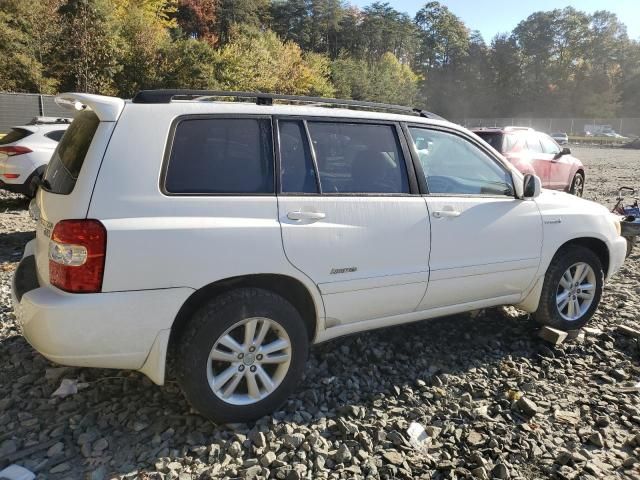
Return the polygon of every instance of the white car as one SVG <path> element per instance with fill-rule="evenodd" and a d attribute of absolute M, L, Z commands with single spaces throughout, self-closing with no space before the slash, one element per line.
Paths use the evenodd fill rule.
<path fill-rule="evenodd" d="M 33 197 L 39 181 L 58 143 L 69 126 L 71 119 L 63 118 L 36 117 L 29 125 L 15 126 L 4 136 L 0 140 L 0 188 L 13 192 Z"/>
<path fill-rule="evenodd" d="M 302 377 L 310 345 L 348 334 L 499 305 L 515 305 L 533 314 L 539 322 L 566 330 L 587 324 L 599 303 L 604 281 L 620 268 L 627 252 L 619 221 L 602 206 L 562 192 L 542 191 L 538 177 L 520 174 L 493 149 L 462 127 L 411 109 L 355 102 L 258 94 L 225 94 L 245 101 L 213 101 L 221 92 L 143 91 L 130 100 L 76 93 L 60 95 L 59 103 L 82 109 L 61 141 L 36 195 L 37 237 L 27 245 L 13 282 L 15 313 L 28 342 L 51 361 L 68 365 L 140 370 L 158 385 L 164 384 L 169 361 L 187 398 L 201 413 L 219 422 L 249 421 L 278 409 Z"/>

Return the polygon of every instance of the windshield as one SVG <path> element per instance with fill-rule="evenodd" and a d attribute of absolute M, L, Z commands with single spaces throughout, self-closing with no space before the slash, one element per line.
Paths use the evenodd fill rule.
<path fill-rule="evenodd" d="M 499 152 L 502 152 L 502 146 L 503 134 L 500 132 L 475 132 L 477 135 Z"/>
<path fill-rule="evenodd" d="M 44 177 L 44 186 L 49 192 L 60 194 L 69 194 L 73 190 L 91 142 L 99 124 L 99 120 L 94 112 L 87 110 L 78 114 L 63 136 L 52 157 Z"/>

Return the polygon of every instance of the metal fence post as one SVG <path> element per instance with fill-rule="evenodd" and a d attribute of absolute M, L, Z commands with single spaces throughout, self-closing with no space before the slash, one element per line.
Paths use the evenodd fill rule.
<path fill-rule="evenodd" d="M 44 116 L 44 106 L 43 97 L 41 93 L 39 96 L 39 116 Z"/>

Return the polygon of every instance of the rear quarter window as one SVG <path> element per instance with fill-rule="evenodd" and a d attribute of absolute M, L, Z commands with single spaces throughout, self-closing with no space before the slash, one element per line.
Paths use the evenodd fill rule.
<path fill-rule="evenodd" d="M 33 133 L 26 129 L 14 128 L 7 133 L 4 137 L 0 138 L 0 145 L 6 145 L 20 140 L 27 137 Z"/>
<path fill-rule="evenodd" d="M 271 123 L 269 119 L 246 118 L 188 118 L 180 121 L 176 126 L 165 175 L 164 188 L 165 192 L 171 194 L 271 194 L 275 193 Z"/>
<path fill-rule="evenodd" d="M 87 110 L 78 114 L 63 136 L 52 156 L 45 174 L 45 188 L 52 193 L 63 194 L 68 194 L 72 192 L 92 141 L 100 121 L 94 112 Z"/>

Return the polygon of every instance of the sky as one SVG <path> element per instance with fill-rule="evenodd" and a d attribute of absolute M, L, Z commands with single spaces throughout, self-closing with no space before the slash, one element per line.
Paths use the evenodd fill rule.
<path fill-rule="evenodd" d="M 452 12 L 462 19 L 470 30 L 479 30 L 488 44 L 497 33 L 508 33 L 521 21 L 535 11 L 550 10 L 572 6 L 577 9 L 589 13 L 599 10 L 608 10 L 616 14 L 626 24 L 629 36 L 633 39 L 640 39 L 640 0 L 582 0 L 576 1 L 538 0 L 439 0 L 442 4 L 446 5 Z M 381 0 L 386 1 L 399 11 L 408 13 L 412 16 L 429 0 Z M 362 7 L 371 4 L 374 0 L 348 0 L 348 3 Z"/>

